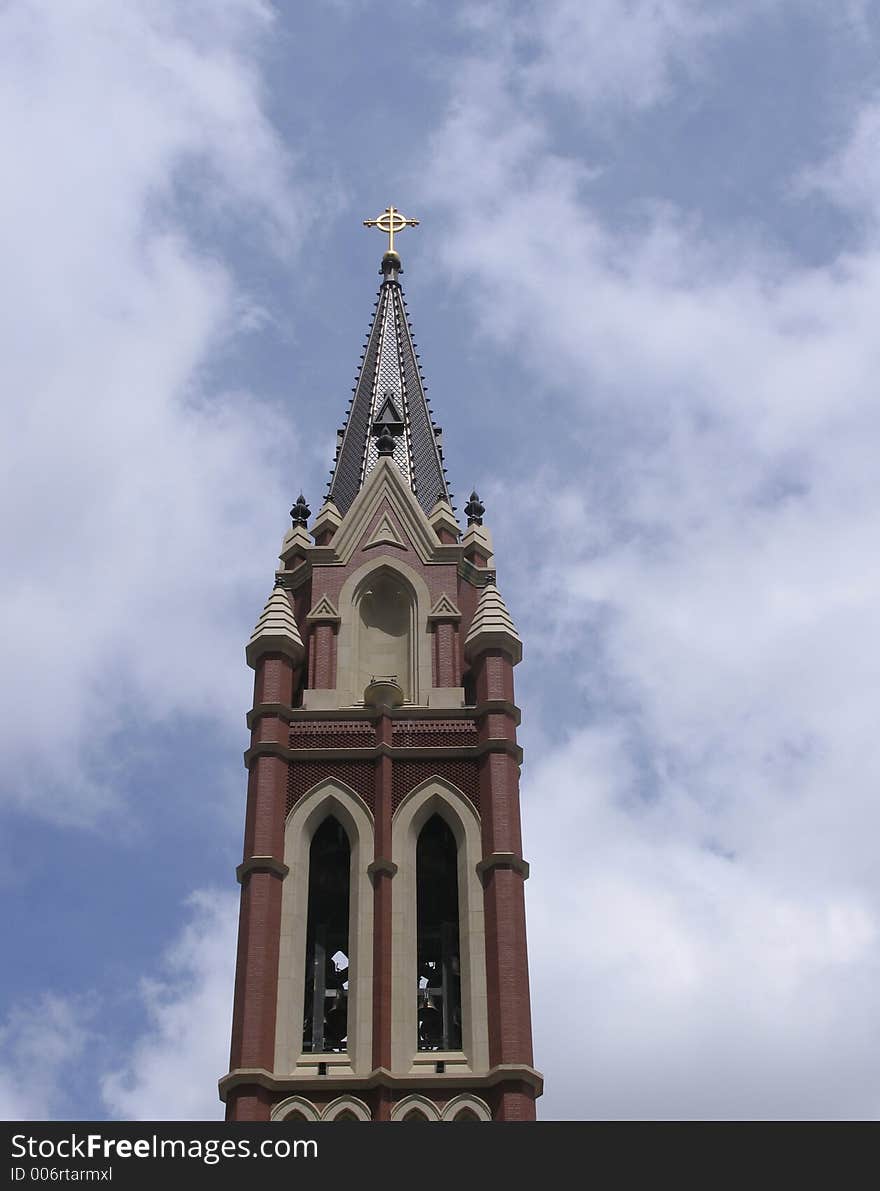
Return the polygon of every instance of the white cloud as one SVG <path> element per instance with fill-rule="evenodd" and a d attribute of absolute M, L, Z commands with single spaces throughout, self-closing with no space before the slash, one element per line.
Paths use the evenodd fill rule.
<path fill-rule="evenodd" d="M 874 226 L 880 211 L 880 102 L 875 98 L 859 111 L 849 138 L 821 165 L 806 168 L 794 184 L 795 193 L 808 194 L 814 190 L 846 210 L 867 217 Z"/>
<path fill-rule="evenodd" d="M 513 25 L 516 38 L 526 42 L 531 52 L 527 63 L 518 73 L 521 80 L 534 92 L 549 92 L 585 107 L 607 111 L 612 107 L 641 109 L 656 104 L 671 92 L 676 72 L 692 73 L 702 67 L 704 50 L 746 16 L 752 5 L 743 3 L 737 10 L 699 0 L 595 0 L 586 5 L 575 0 L 558 0 L 554 3 L 531 6 Z"/>
<path fill-rule="evenodd" d="M 256 0 L 181 5 L 164 0 L 119 5 L 106 0 L 32 1 L 5 8 L 0 23 L 0 123 L 8 164 L 1 195 L 0 250 L 4 259 L 0 343 L 6 388 L 2 477 L 4 584 L 0 607 L 4 628 L 0 674 L 0 742 L 6 759 L 3 798 L 67 822 L 90 822 L 118 801 L 119 774 L 108 774 L 112 735 L 130 715 L 142 725 L 186 712 L 223 717 L 246 696 L 240 663 L 243 595 L 258 613 L 266 562 L 274 556 L 287 494 L 279 490 L 278 458 L 294 454 L 290 425 L 246 393 L 218 391 L 205 370 L 262 317 L 224 259 L 224 237 L 231 233 L 273 253 L 294 249 L 302 232 L 300 192 L 286 153 L 262 110 L 257 54 L 273 23 L 270 9 Z M 192 237 L 189 213 L 198 213 L 199 241 Z"/>
<path fill-rule="evenodd" d="M 75 1112 L 69 1096 L 67 1080 L 72 1064 L 81 1058 L 88 1040 L 91 1012 L 86 1004 L 50 994 L 45 994 L 29 1007 L 18 1006 L 11 1011 L 0 1031 L 0 1050 L 4 1056 L 0 1064 L 0 1119 L 8 1121 L 64 1118 Z"/>
<path fill-rule="evenodd" d="M 528 647 L 519 690 L 526 724 L 545 705 L 553 715 L 525 769 L 537 1063 L 548 1068 L 547 1116 L 876 1116 L 880 1111 L 876 987 L 880 958 L 880 893 L 874 843 L 880 830 L 876 697 L 880 676 L 880 573 L 875 542 L 880 506 L 875 477 L 880 438 L 876 416 L 880 256 L 871 244 L 816 268 L 753 238 L 685 220 L 670 205 L 642 206 L 638 220 L 605 218 L 590 204 L 590 162 L 556 155 L 552 109 L 522 106 L 502 57 L 488 48 L 469 73 L 432 148 L 424 193 L 448 218 L 445 269 L 466 294 L 479 327 L 518 368 L 541 433 L 530 438 L 531 475 L 487 500 L 505 592 Z M 535 507 L 535 493 L 546 493 L 546 514 L 522 533 L 522 510 Z M 858 159 L 869 108 L 840 160 Z M 467 205 L 459 202 L 462 176 L 474 179 Z"/>
<path fill-rule="evenodd" d="M 223 1116 L 223 1107 L 217 1095 L 217 1080 L 228 1070 L 238 901 L 234 894 L 208 890 L 195 892 L 189 900 L 191 919 L 164 957 L 159 976 L 141 981 L 140 995 L 149 1026 L 133 1041 L 123 1062 L 101 1080 L 102 1096 L 112 1116 L 132 1120 L 184 1120 L 217 1119 Z"/>

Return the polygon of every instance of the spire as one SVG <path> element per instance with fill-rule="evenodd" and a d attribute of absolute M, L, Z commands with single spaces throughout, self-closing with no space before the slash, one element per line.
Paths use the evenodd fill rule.
<path fill-rule="evenodd" d="M 364 222 L 365 226 L 378 228 L 389 236 L 389 245 L 381 261 L 382 281 L 327 495 L 344 517 L 381 454 L 390 456 L 401 471 L 426 514 L 431 511 L 439 498 L 449 500 L 438 430 L 433 424 L 400 282 L 401 260 L 394 246 L 394 235 L 419 222 L 407 219 L 391 206 L 378 217 Z"/>
<path fill-rule="evenodd" d="M 296 666 L 303 658 L 304 649 L 302 640 L 288 596 L 282 586 L 276 586 L 269 597 L 246 648 L 247 663 L 251 666 L 255 666 L 257 658 L 265 652 L 280 652 L 289 656 Z"/>
<path fill-rule="evenodd" d="M 465 657 L 472 658 L 487 648 L 501 648 L 510 654 L 515 666 L 522 658 L 522 642 L 511 616 L 495 584 L 491 582 L 483 588 L 464 645 Z"/>

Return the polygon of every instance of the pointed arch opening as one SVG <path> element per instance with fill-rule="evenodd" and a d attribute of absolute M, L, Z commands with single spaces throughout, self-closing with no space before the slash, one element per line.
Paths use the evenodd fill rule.
<path fill-rule="evenodd" d="M 402 1025 L 392 1041 L 392 1071 L 431 1071 L 440 1063 L 449 1076 L 454 1071 L 485 1072 L 488 1068 L 488 1036 L 483 893 L 476 867 L 482 855 L 480 821 L 474 806 L 458 788 L 443 778 L 435 775 L 414 788 L 401 800 L 392 820 L 392 858 L 398 866 L 394 889 L 395 907 L 400 907 L 393 926 L 393 998 Z M 439 985 L 429 977 L 441 973 L 439 984 L 442 996 L 442 923 L 453 921 L 459 933 L 445 932 L 449 998 L 447 1014 L 460 1038 L 457 1045 L 441 1051 L 442 1037 L 425 1029 L 425 1001 L 437 999 L 422 990 Z M 419 852 L 425 872 L 426 848 L 433 832 L 440 836 L 434 859 L 439 861 L 446 891 L 439 906 L 426 902 L 424 885 L 419 907 Z M 418 946 L 430 916 L 441 928 L 439 967 L 419 973 L 427 948 Z M 443 832 L 434 824 L 418 848 L 424 830 L 435 815 L 444 823 Z M 449 844 L 448 830 L 455 846 Z"/>
<path fill-rule="evenodd" d="M 308 906 L 304 987 L 303 1052 L 308 1053 L 343 1053 L 347 1048 L 348 1030 L 349 954 L 349 911 L 351 850 L 347 834 L 336 818 L 330 814 L 313 835 L 309 852 Z"/>
<path fill-rule="evenodd" d="M 416 851 L 417 891 L 417 995 L 418 1051 L 443 1051 L 460 1050 L 462 1043 L 462 1015 L 457 842 L 450 828 L 442 817 L 435 813 L 427 821 L 419 834 Z"/>

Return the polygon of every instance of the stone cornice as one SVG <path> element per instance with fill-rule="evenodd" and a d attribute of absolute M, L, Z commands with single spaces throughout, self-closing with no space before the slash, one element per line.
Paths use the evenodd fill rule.
<path fill-rule="evenodd" d="M 398 870 L 398 865 L 392 861 L 384 858 L 379 858 L 370 863 L 367 868 L 367 873 L 373 883 L 376 876 L 381 874 L 385 874 L 393 878 L 396 874 Z"/>
<path fill-rule="evenodd" d="M 220 1099 L 225 1103 L 228 1092 L 239 1086 L 258 1086 L 272 1092 L 287 1093 L 324 1090 L 331 1087 L 340 1091 L 366 1090 L 378 1087 L 395 1088 L 420 1088 L 437 1090 L 442 1087 L 468 1088 L 472 1089 L 487 1088 L 510 1082 L 525 1083 L 532 1087 L 536 1097 L 543 1093 L 543 1075 L 529 1064 L 497 1064 L 484 1073 L 464 1072 L 454 1068 L 443 1073 L 427 1072 L 423 1074 L 404 1073 L 394 1074 L 386 1068 L 377 1068 L 364 1075 L 336 1075 L 330 1070 L 326 1076 L 310 1076 L 279 1078 L 264 1068 L 235 1068 L 220 1079 L 218 1085 Z"/>
<path fill-rule="evenodd" d="M 251 761 L 262 756 L 274 756 L 288 761 L 335 760 L 370 760 L 385 756 L 398 760 L 447 760 L 476 759 L 488 753 L 505 753 L 511 756 L 518 764 L 522 763 L 523 749 L 514 742 L 501 738 L 491 738 L 476 745 L 462 746 L 401 747 L 380 743 L 374 746 L 346 748 L 293 748 L 274 742 L 258 742 L 244 752 L 245 767 L 250 768 Z"/>
<path fill-rule="evenodd" d="M 279 703 L 264 703 L 255 705 L 247 713 L 247 725 L 250 729 L 261 716 L 275 716 L 288 723 L 374 721 L 380 717 L 375 708 L 361 706 L 323 710 L 306 710 Z M 507 700 L 488 700 L 474 706 L 459 708 L 440 708 L 424 706 L 406 706 L 392 710 L 391 717 L 395 723 L 404 723 L 409 720 L 468 719 L 478 719 L 489 714 L 507 714 L 519 725 L 521 717 L 520 709 L 513 703 Z"/>
<path fill-rule="evenodd" d="M 310 561 L 307 559 L 300 562 L 298 566 L 292 569 L 275 570 L 275 584 L 289 591 L 294 592 L 300 588 L 312 575 L 312 567 Z"/>
<path fill-rule="evenodd" d="M 254 872 L 268 872 L 283 878 L 289 874 L 289 867 L 281 861 L 271 856 L 252 856 L 236 867 L 236 878 L 241 885 L 247 876 Z"/>
<path fill-rule="evenodd" d="M 476 864 L 477 874 L 482 880 L 488 872 L 496 868 L 512 869 L 522 875 L 524 880 L 529 878 L 529 863 L 512 852 L 493 852 Z"/>
<path fill-rule="evenodd" d="M 481 587 L 485 586 L 496 581 L 496 571 L 493 569 L 481 568 L 476 566 L 467 559 L 462 559 L 459 564 L 458 571 L 459 575 L 474 586 Z"/>

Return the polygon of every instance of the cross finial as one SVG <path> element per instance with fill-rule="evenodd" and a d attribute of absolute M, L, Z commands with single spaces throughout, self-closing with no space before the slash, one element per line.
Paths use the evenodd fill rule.
<path fill-rule="evenodd" d="M 368 228 L 377 227 L 389 237 L 387 253 L 397 255 L 394 246 L 394 235 L 409 226 L 418 226 L 420 221 L 416 219 L 409 219 L 405 217 L 393 206 L 387 206 L 385 211 L 374 219 L 363 221 L 363 225 Z"/>

